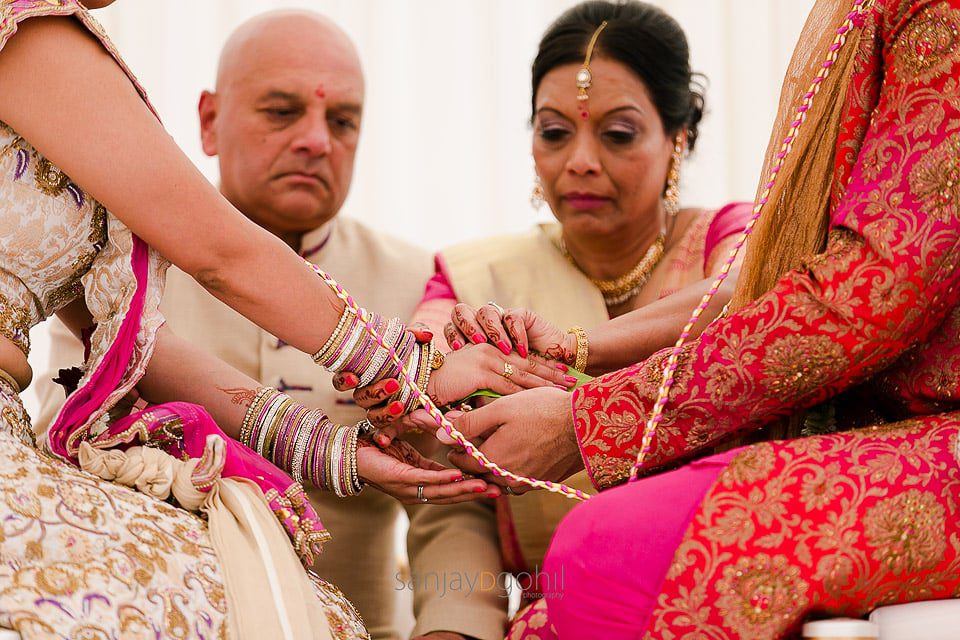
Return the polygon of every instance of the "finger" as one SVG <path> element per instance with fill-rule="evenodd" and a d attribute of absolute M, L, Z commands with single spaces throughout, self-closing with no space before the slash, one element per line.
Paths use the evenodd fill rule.
<path fill-rule="evenodd" d="M 458 330 L 474 344 L 478 344 L 486 342 L 487 338 L 479 325 L 476 321 L 476 310 L 471 306 L 464 303 L 458 303 L 454 308 L 452 315 L 452 319 Z"/>
<path fill-rule="evenodd" d="M 398 380 L 391 378 L 387 378 L 358 389 L 354 391 L 353 397 L 355 402 L 360 406 L 367 409 L 382 404 L 400 390 L 400 384 Z"/>
<path fill-rule="evenodd" d="M 359 377 L 355 374 L 351 372 L 342 372 L 335 375 L 332 382 L 335 389 L 339 391 L 348 391 L 354 389 L 359 383 Z"/>
<path fill-rule="evenodd" d="M 417 410 L 400 418 L 400 419 L 387 423 L 380 429 L 381 434 L 390 440 L 400 436 L 411 431 L 420 430 L 432 433 L 438 429 L 438 423 L 423 409 L 417 409 Z"/>
<path fill-rule="evenodd" d="M 512 352 L 513 346 L 510 341 L 507 332 L 502 323 L 500 311 L 494 305 L 486 304 L 477 309 L 476 320 L 487 337 L 489 341 L 496 345 L 504 355 L 508 355 Z"/>
<path fill-rule="evenodd" d="M 520 356 L 526 358 L 529 352 L 529 343 L 524 319 L 526 314 L 525 310 L 521 309 L 507 309 L 500 320 L 505 328 L 515 348 Z"/>
<path fill-rule="evenodd" d="M 503 476 L 499 476 L 492 473 L 489 473 L 482 477 L 490 484 L 498 486 L 505 495 L 521 495 L 533 489 L 525 483 L 509 479 Z"/>
<path fill-rule="evenodd" d="M 467 412 L 450 411 L 446 415 L 456 429 L 468 440 L 479 446 L 480 442 L 499 428 L 502 422 L 500 418 L 500 409 L 498 403 L 492 403 L 484 407 Z M 445 444 L 452 445 L 456 444 L 444 429 L 437 429 L 436 434 L 437 438 Z"/>
<path fill-rule="evenodd" d="M 402 402 L 396 400 L 389 402 L 385 405 L 378 406 L 368 409 L 367 414 L 367 419 L 373 424 L 379 428 L 384 429 L 395 423 L 404 416 L 405 407 Z"/>
<path fill-rule="evenodd" d="M 424 487 L 423 495 L 431 502 L 440 503 L 445 500 L 462 496 L 476 497 L 476 494 L 485 494 L 485 497 L 496 497 L 503 491 L 498 488 L 494 489 L 489 483 L 481 479 L 476 479 L 457 483 L 428 486 Z"/>
<path fill-rule="evenodd" d="M 466 345 L 467 341 L 466 337 L 457 329 L 453 322 L 448 322 L 444 328 L 444 337 L 452 350 L 456 351 L 462 348 Z"/>
<path fill-rule="evenodd" d="M 406 327 L 406 330 L 413 334 L 418 343 L 429 343 L 433 338 L 433 333 L 423 322 L 416 322 Z"/>
<path fill-rule="evenodd" d="M 454 466 L 460 469 L 465 473 L 470 473 L 480 475 L 490 472 L 478 461 L 466 451 L 454 449 L 448 452 L 447 457 L 448 461 Z"/>
<path fill-rule="evenodd" d="M 516 373 L 510 377 L 517 384 L 526 388 L 537 386 L 558 385 L 568 389 L 577 383 L 577 378 L 568 373 L 569 368 L 561 363 L 554 363 L 548 364 L 544 361 L 534 358 L 510 360 Z"/>

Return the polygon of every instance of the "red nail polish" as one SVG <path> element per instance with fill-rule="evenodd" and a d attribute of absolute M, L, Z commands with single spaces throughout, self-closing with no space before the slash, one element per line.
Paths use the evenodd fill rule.
<path fill-rule="evenodd" d="M 560 385 L 554 385 L 555 388 L 565 391 L 569 391 L 568 387 L 567 387 Z"/>
<path fill-rule="evenodd" d="M 377 441 L 378 443 L 381 447 L 385 447 L 389 445 L 391 441 L 390 440 L 387 436 L 381 435 L 377 437 Z"/>
<path fill-rule="evenodd" d="M 389 379 L 385 384 L 385 388 L 386 392 L 391 394 L 396 392 L 399 390 L 400 386 L 398 381 L 394 379 Z"/>
<path fill-rule="evenodd" d="M 398 416 L 402 414 L 404 410 L 404 404 L 398 401 L 390 403 L 388 408 L 389 412 L 393 415 Z"/>
<path fill-rule="evenodd" d="M 516 347 L 519 355 L 524 358 L 527 358 L 528 354 L 527 346 L 520 344 Z"/>
<path fill-rule="evenodd" d="M 569 367 L 566 365 L 562 363 L 556 363 L 555 366 L 557 369 L 565 373 L 569 371 Z"/>
<path fill-rule="evenodd" d="M 476 486 L 478 487 L 474 487 L 473 492 L 476 493 L 481 493 L 487 490 L 485 488 L 481 486 Z"/>
<path fill-rule="evenodd" d="M 458 340 L 454 340 L 452 344 L 451 345 L 452 350 L 456 351 L 462 348 L 463 344 Z"/>
<path fill-rule="evenodd" d="M 344 384 L 350 387 L 356 386 L 359 382 L 359 378 L 352 373 L 346 373 L 343 378 Z"/>
<path fill-rule="evenodd" d="M 564 377 L 565 381 L 571 383 L 575 383 L 577 382 L 577 378 L 567 375 L 565 376 Z"/>
<path fill-rule="evenodd" d="M 496 343 L 498 347 L 505 355 L 509 355 L 511 351 L 509 344 L 505 341 L 501 340 Z"/>
<path fill-rule="evenodd" d="M 478 344 L 486 342 L 486 338 L 483 334 L 477 333 L 477 334 L 472 335 L 471 340 L 474 344 Z"/>
<path fill-rule="evenodd" d="M 490 491 L 492 492 L 487 493 L 487 497 L 490 498 L 496 498 L 500 496 L 501 495 L 497 492 Z"/>

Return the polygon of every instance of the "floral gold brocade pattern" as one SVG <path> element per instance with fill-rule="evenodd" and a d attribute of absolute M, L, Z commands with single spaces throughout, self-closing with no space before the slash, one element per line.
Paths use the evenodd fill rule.
<path fill-rule="evenodd" d="M 886 391 L 876 397 L 888 414 L 896 417 L 960 407 L 960 334 L 947 328 L 960 300 L 960 217 L 957 200 L 960 193 L 960 51 L 947 36 L 960 24 L 959 0 L 887 0 L 876 3 L 866 18 L 845 103 L 834 168 L 832 226 L 825 252 L 810 259 L 803 268 L 787 273 L 772 290 L 738 312 L 714 323 L 689 347 L 648 457 L 647 472 L 676 464 L 726 440 L 753 431 L 774 420 L 818 404 L 855 385 Z M 624 481 L 639 444 L 639 432 L 655 399 L 662 352 L 642 363 L 595 379 L 574 393 L 574 423 L 587 469 L 600 489 Z M 895 72 L 919 63 L 912 52 L 936 34 L 936 43 L 925 56 L 921 75 Z M 958 365 L 945 371 L 944 362 Z"/>
<path fill-rule="evenodd" d="M 922 9 L 912 18 L 908 27 L 903 30 L 893 46 L 895 60 L 894 70 L 900 82 L 927 82 L 939 75 L 950 71 L 955 61 L 951 57 L 960 45 L 960 11 L 953 7 L 933 4 Z"/>
<path fill-rule="evenodd" d="M 205 522 L 188 513 L 124 487 L 105 482 L 63 463 L 44 457 L 22 440 L 17 433 L 29 428 L 29 421 L 17 396 L 0 383 L 0 459 L 2 535 L 0 543 L 0 627 L 18 630 L 24 637 L 67 638 L 81 637 L 98 638 L 137 637 L 138 631 L 169 638 L 220 637 L 225 635 L 226 603 L 218 561 L 209 543 Z"/>
<path fill-rule="evenodd" d="M 702 501 L 676 552 L 647 627 L 647 639 L 701 638 L 721 640 L 789 637 L 812 611 L 822 615 L 861 617 L 877 606 L 920 600 L 960 596 L 960 468 L 955 453 L 960 436 L 960 412 L 836 434 L 755 445 L 737 454 Z"/>

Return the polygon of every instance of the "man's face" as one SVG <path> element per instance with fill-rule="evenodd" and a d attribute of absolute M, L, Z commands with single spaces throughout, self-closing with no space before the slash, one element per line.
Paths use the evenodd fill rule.
<path fill-rule="evenodd" d="M 236 207 L 259 224 L 277 234 L 307 232 L 330 220 L 339 210 L 348 193 L 360 127 L 364 89 L 361 69 L 353 48 L 341 37 L 331 37 L 312 24 L 300 25 L 286 23 L 267 29 L 248 41 L 222 69 L 217 94 L 205 93 L 200 102 L 202 140 L 206 154 L 219 156 L 221 191 Z"/>

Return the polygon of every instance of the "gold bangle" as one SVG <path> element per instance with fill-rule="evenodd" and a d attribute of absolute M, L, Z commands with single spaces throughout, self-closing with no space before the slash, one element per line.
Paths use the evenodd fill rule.
<path fill-rule="evenodd" d="M 589 347 L 586 331 L 582 327 L 576 326 L 568 328 L 567 333 L 575 335 L 576 341 L 576 348 L 575 361 L 573 365 L 576 370 L 584 373 L 587 364 Z"/>

